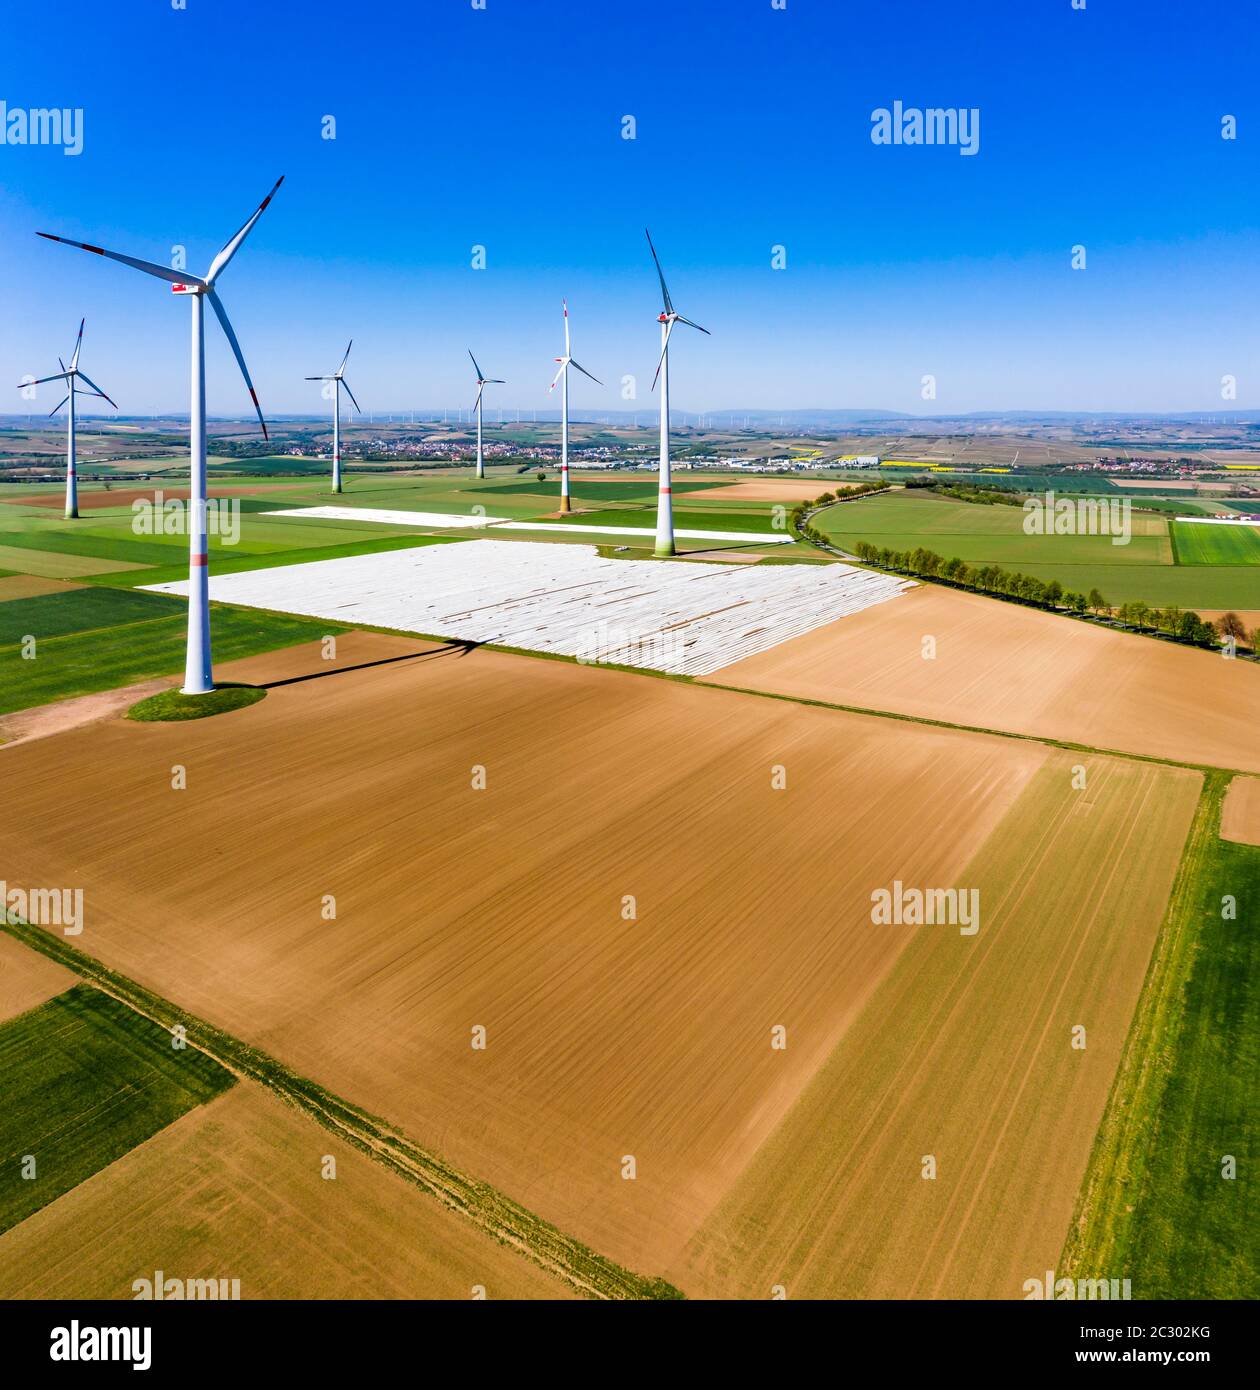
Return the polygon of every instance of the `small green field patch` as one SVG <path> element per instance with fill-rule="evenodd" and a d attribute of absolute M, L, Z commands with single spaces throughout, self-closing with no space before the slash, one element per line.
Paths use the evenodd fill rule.
<path fill-rule="evenodd" d="M 235 1083 L 231 1073 L 192 1047 L 174 1048 L 173 1034 L 88 984 L 79 986 L 0 1026 L 0 1156 L 0 1232 L 9 1229 L 118 1159 L 189 1110 L 221 1094 Z"/>

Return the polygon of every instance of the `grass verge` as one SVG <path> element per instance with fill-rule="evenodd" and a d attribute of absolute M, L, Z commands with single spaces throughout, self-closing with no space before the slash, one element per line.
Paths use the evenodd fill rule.
<path fill-rule="evenodd" d="M 164 722 L 194 720 L 249 706 L 263 699 L 266 694 L 265 688 L 235 683 L 224 683 L 207 693 L 195 695 L 185 694 L 178 690 L 167 690 L 140 701 L 127 710 L 127 718 L 141 722 Z"/>

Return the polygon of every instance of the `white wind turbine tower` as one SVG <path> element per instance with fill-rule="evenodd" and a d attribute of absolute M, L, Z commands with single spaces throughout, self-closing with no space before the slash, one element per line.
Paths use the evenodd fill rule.
<path fill-rule="evenodd" d="M 81 377 L 91 390 L 83 393 L 105 399 L 117 410 L 118 406 L 78 368 L 85 319 L 81 319 L 81 323 L 69 368 L 58 358 L 62 371 L 49 377 L 25 383 L 19 389 L 57 380 L 65 380 L 68 394 L 50 414 L 50 418 L 55 415 L 68 403 L 67 467 L 65 505 L 65 519 L 78 519 L 76 460 L 76 379 Z"/>
<path fill-rule="evenodd" d="M 571 511 L 568 456 L 569 427 L 568 404 L 568 369 L 571 365 L 598 384 L 603 384 L 572 358 L 570 347 L 570 333 L 567 309 L 567 300 L 562 300 L 564 318 L 565 352 L 563 357 L 553 359 L 561 365 L 548 391 L 553 391 L 558 381 L 562 386 L 561 407 L 562 432 L 561 447 L 561 512 Z"/>
<path fill-rule="evenodd" d="M 216 280 L 226 268 L 284 180 L 282 175 L 254 213 L 217 254 L 203 279 L 156 264 L 43 232 L 37 235 L 112 259 L 171 283 L 172 293 L 189 296 L 191 307 L 191 376 L 190 451 L 191 513 L 189 521 L 190 569 L 186 661 L 183 694 L 203 694 L 213 690 L 208 599 L 208 557 L 206 487 L 206 437 L 204 300 L 208 300 L 221 325 L 238 364 L 258 416 L 264 437 L 268 438 L 265 421 L 238 342 L 215 288 Z"/>
<path fill-rule="evenodd" d="M 344 380 L 344 369 L 354 340 L 350 340 L 337 372 L 330 375 L 305 377 L 309 381 L 333 382 L 333 474 L 332 493 L 342 493 L 339 411 L 339 394 L 342 387 L 347 391 L 357 413 L 362 413 L 347 381 Z"/>
<path fill-rule="evenodd" d="M 484 386 L 488 384 L 507 384 L 500 379 L 493 379 L 485 378 L 470 349 L 469 354 L 475 368 L 478 390 L 474 408 L 476 413 L 477 434 L 476 455 L 476 477 L 481 479 L 485 477 L 482 432 L 482 401 Z"/>
<path fill-rule="evenodd" d="M 661 387 L 660 436 L 658 510 L 655 549 L 656 556 L 670 556 L 675 554 L 672 520 L 672 503 L 669 444 L 669 393 L 668 348 L 670 335 L 675 322 L 682 322 L 708 335 L 708 330 L 678 314 L 674 309 L 651 237 L 648 231 L 647 237 L 659 277 L 663 301 L 663 309 L 658 318 L 661 328 L 661 353 L 653 383 L 653 391 L 659 378 Z"/>

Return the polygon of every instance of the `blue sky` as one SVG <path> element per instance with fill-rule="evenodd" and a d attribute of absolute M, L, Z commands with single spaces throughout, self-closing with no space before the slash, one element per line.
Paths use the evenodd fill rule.
<path fill-rule="evenodd" d="M 577 357 L 609 387 L 575 386 L 575 411 L 650 409 L 659 302 L 642 226 L 652 227 L 679 311 L 710 328 L 711 338 L 678 329 L 672 395 L 681 410 L 879 407 L 915 412 L 1029 408 L 1099 410 L 1222 409 L 1221 376 L 1238 377 L 1237 408 L 1260 406 L 1260 221 L 1258 182 L 1260 13 L 1240 3 L 1036 0 L 788 0 L 784 11 L 765 0 L 503 0 L 334 5 L 321 0 L 190 0 L 181 12 L 162 0 L 113 6 L 66 0 L 56 24 L 9 25 L 0 64 L 0 96 L 11 108 L 82 107 L 84 152 L 0 144 L 0 368 L 12 381 L 53 368 L 87 315 L 83 365 L 127 412 L 187 411 L 188 307 L 156 280 L 33 236 L 46 229 L 160 262 L 182 243 L 197 274 L 281 172 L 286 184 L 219 286 L 268 412 L 322 409 L 304 375 L 334 369 L 348 337 L 357 340 L 348 375 L 365 410 L 456 407 L 472 400 L 469 345 L 490 374 L 507 378 L 494 403 L 543 410 L 561 339 L 560 296 L 569 296 Z M 905 106 L 979 108 L 980 149 L 873 145 L 870 113 L 899 99 Z M 208 327 L 210 414 L 240 414 L 248 403 L 217 325 Z M 1238 140 L 1221 140 L 1222 115 L 1237 117 Z M 620 381 L 637 376 L 638 401 L 622 401 Z M 923 375 L 937 377 L 937 401 L 920 399 Z M 1086 246 L 1087 270 L 1069 268 L 1073 245 Z M 487 269 L 470 268 L 472 246 L 486 246 Z M 771 269 L 773 246 L 786 247 L 787 269 Z M 637 139 L 621 139 L 624 115 L 636 117 Z M 320 138 L 324 116 L 336 117 L 336 140 Z"/>

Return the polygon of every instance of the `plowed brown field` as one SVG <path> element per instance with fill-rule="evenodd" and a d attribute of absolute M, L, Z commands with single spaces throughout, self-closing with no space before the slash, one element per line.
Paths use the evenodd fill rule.
<path fill-rule="evenodd" d="M 1039 745 L 808 708 L 588 667 L 456 647 L 328 675 L 313 645 L 235 663 L 221 677 L 281 683 L 259 704 L 202 722 L 139 725 L 115 718 L 4 750 L 6 776 L 23 790 L 23 814 L 0 827 L 1 858 L 34 881 L 62 882 L 69 867 L 86 894 L 86 929 L 75 945 L 378 1114 L 613 1258 L 650 1273 L 671 1262 L 849 1029 L 917 930 L 871 928 L 870 891 L 893 880 L 952 885 L 1048 755 Z M 415 652 L 417 643 L 362 634 L 338 640 L 343 665 Z M 187 790 L 169 789 L 174 765 L 186 768 Z M 774 1026 L 787 1028 L 788 1050 L 771 1050 Z M 787 790 L 772 789 L 774 767 L 786 768 Z M 476 1026 L 486 1028 L 486 1049 L 470 1046 Z M 320 912 L 335 897 L 335 921 Z"/>
<path fill-rule="evenodd" d="M 71 973 L 51 960 L 25 947 L 6 934 L 0 931 L 0 1022 L 34 1008 L 75 985 L 78 981 Z"/>
<path fill-rule="evenodd" d="M 1260 846 L 1260 778 L 1248 777 L 1236 777 L 1230 782 L 1222 808 L 1220 833 L 1223 839 Z"/>
<path fill-rule="evenodd" d="M 1253 735 L 1260 717 L 1260 666 L 1099 627 L 1012 604 L 931 585 L 919 585 L 898 600 L 839 621 L 730 666 L 706 679 L 711 682 L 1032 735 L 1168 759 L 1260 772 L 1260 741 Z M 924 659 L 924 638 L 935 640 L 935 658 Z"/>
<path fill-rule="evenodd" d="M 1056 754 L 1037 776 L 960 879 L 980 889 L 982 928 L 970 939 L 938 927 L 922 927 L 857 1022 L 671 1274 L 689 1293 L 766 1298 L 781 1284 L 791 1298 L 1023 1298 L 1022 1282 L 1056 1265 L 1201 785 L 1198 773 L 1095 757 L 1086 758 L 1087 789 L 1072 790 L 1073 754 Z M 1134 1277 L 1134 1297 L 1140 1297 L 1140 1270 L 1097 1270 L 1091 1277 Z M 925 1157 L 935 1158 L 936 1177 L 922 1176 Z M 1072 1046 L 1076 1026 L 1085 1029 L 1083 1050 Z"/>
<path fill-rule="evenodd" d="M 489 1298 L 573 1298 L 568 1287 L 256 1086 L 241 1082 L 224 1096 L 191 1112 L 0 1237 L 0 1297 L 7 1299 L 82 1298 L 133 1299 L 133 1280 L 154 1278 L 155 1270 L 178 1279 L 239 1279 L 241 1299 L 469 1299 L 480 1284 Z M 322 1177 L 325 1154 L 336 1158 L 336 1178 Z"/>

